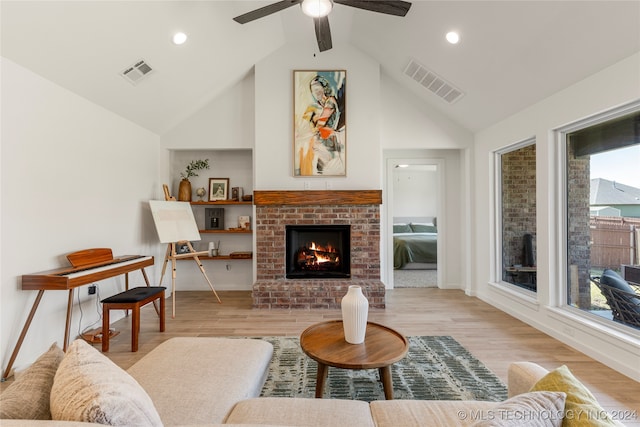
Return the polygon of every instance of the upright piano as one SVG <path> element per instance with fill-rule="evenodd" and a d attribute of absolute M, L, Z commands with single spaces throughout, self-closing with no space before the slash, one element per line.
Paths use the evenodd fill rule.
<path fill-rule="evenodd" d="M 22 276 L 22 290 L 38 290 L 37 295 L 7 366 L 2 377 L 3 382 L 10 373 L 12 367 L 41 300 L 45 290 L 68 290 L 68 297 L 65 332 L 63 348 L 66 352 L 69 341 L 69 336 L 74 293 L 75 288 L 109 278 L 125 274 L 125 286 L 128 290 L 128 273 L 133 271 L 140 270 L 147 286 L 150 284 L 144 268 L 154 264 L 154 256 L 134 255 L 129 255 L 114 257 L 110 248 L 92 248 L 68 254 L 67 258 L 71 266 L 41 272 Z"/>

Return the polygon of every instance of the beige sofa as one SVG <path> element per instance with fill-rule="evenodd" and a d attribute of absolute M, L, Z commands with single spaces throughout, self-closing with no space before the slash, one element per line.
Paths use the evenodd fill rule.
<path fill-rule="evenodd" d="M 558 418 L 561 425 L 566 393 L 552 390 L 538 393 L 528 393 L 549 371 L 535 364 L 526 362 L 513 363 L 509 368 L 508 381 L 509 399 L 505 402 L 453 401 L 416 401 L 402 400 L 367 402 L 351 400 L 278 398 L 258 397 L 267 375 L 273 349 L 270 343 L 261 340 L 218 338 L 172 338 L 160 345 L 125 372 L 96 350 L 82 341 L 75 341 L 64 355 L 55 345 L 0 395 L 0 416 L 6 418 L 13 406 L 17 412 L 40 401 L 39 413 L 26 420 L 0 420 L 0 426 L 60 426 L 89 425 L 81 420 L 126 425 L 206 425 L 211 426 L 227 424 L 295 426 L 462 426 L 485 422 L 495 426 L 495 417 L 512 417 L 517 413 L 546 414 L 545 418 Z M 57 421 L 32 419 L 51 413 Z M 38 384 L 29 370 L 39 373 Z M 38 396 L 27 396 L 37 390 Z"/>

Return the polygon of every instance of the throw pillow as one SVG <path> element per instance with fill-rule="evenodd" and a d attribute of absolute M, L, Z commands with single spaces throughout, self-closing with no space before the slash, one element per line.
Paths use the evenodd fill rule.
<path fill-rule="evenodd" d="M 54 420 L 91 422 L 112 425 L 161 426 L 162 422 L 150 398 L 135 379 L 83 340 L 79 339 L 70 345 L 56 373 L 51 393 L 51 412 Z"/>
<path fill-rule="evenodd" d="M 437 232 L 437 228 L 434 224 L 430 224 L 411 223 L 410 225 L 413 232 L 416 233 L 435 233 Z"/>
<path fill-rule="evenodd" d="M 64 354 L 62 350 L 54 342 L 47 352 L 43 353 L 32 365 L 19 375 L 16 375 L 15 381 L 0 394 L 0 419 L 51 420 L 50 403 L 50 394 L 56 372 Z"/>
<path fill-rule="evenodd" d="M 565 406 L 566 393 L 560 392 L 531 392 L 515 396 L 495 406 L 484 414 L 485 419 L 472 425 L 475 427 L 519 427 L 523 426 L 532 427 L 561 427 L 563 420 L 563 413 Z"/>
<path fill-rule="evenodd" d="M 601 426 L 619 426 L 603 408 L 599 404 L 596 399 L 592 394 L 570 371 L 567 366 L 564 365 L 550 372 L 542 378 L 532 387 L 531 391 L 556 391 L 563 392 L 567 394 L 565 405 L 565 415 L 562 426 L 564 427 Z"/>
<path fill-rule="evenodd" d="M 631 294 L 636 294 L 635 290 L 618 274 L 614 271 L 609 269 L 605 269 L 602 274 L 600 280 L 602 284 L 612 287 Z M 640 305 L 640 298 L 634 297 L 630 295 L 624 295 L 624 298 L 630 302 L 636 305 Z M 640 311 L 640 307 L 639 309 L 636 311 Z"/>
<path fill-rule="evenodd" d="M 394 224 L 393 227 L 393 233 L 410 233 L 413 231 L 412 230 L 409 224 Z"/>

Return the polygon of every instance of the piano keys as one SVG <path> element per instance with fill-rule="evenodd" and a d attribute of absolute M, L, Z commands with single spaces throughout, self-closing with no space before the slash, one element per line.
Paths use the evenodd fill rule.
<path fill-rule="evenodd" d="M 131 255 L 114 258 L 106 263 L 89 264 L 77 267 L 70 267 L 46 271 L 22 276 L 22 290 L 65 290 L 113 277 L 150 266 L 154 264 L 154 260 L 152 256 Z"/>

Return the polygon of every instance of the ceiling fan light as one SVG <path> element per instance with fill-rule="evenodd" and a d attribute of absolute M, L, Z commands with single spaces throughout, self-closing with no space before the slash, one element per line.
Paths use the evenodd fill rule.
<path fill-rule="evenodd" d="M 313 18 L 317 18 L 327 16 L 331 12 L 333 5 L 331 0 L 302 0 L 301 7 L 304 14 L 308 16 Z"/>

